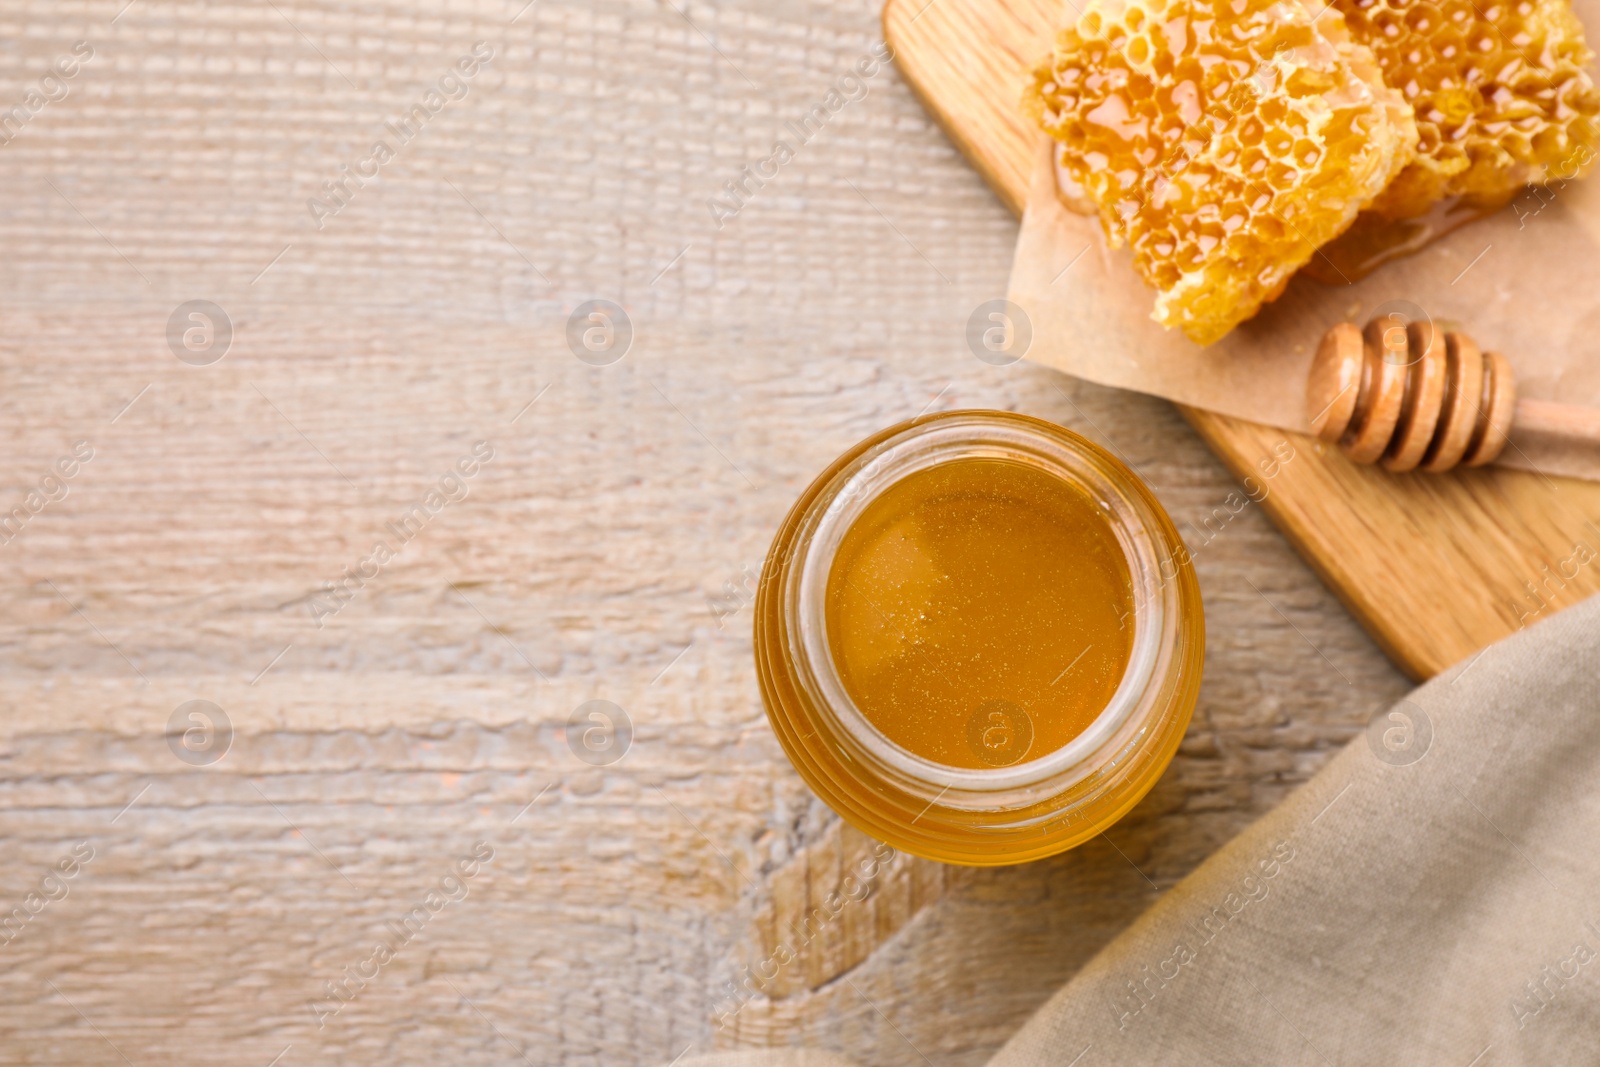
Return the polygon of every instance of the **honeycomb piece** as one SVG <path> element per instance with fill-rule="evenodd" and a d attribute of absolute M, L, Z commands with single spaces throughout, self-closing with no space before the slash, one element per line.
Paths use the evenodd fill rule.
<path fill-rule="evenodd" d="M 1074 25 L 1060 32 L 1053 55 L 1037 68 L 1024 107 L 1060 143 L 1059 158 L 1069 178 L 1095 206 L 1111 246 L 1130 246 L 1138 273 L 1158 291 L 1153 318 L 1210 345 L 1273 298 L 1319 246 L 1341 232 L 1412 157 L 1417 135 L 1410 109 L 1399 94 L 1385 88 L 1370 50 L 1351 41 L 1339 12 L 1325 8 L 1317 18 L 1297 0 L 1093 0 Z"/>
<path fill-rule="evenodd" d="M 1372 48 L 1387 84 L 1401 92 L 1414 110 L 1420 138 L 1418 156 L 1372 206 L 1382 216 L 1397 219 L 1418 216 L 1444 197 L 1459 197 L 1497 206 L 1525 184 L 1572 179 L 1594 158 L 1600 95 L 1585 68 L 1593 58 L 1568 0 L 1482 0 L 1481 7 L 1473 0 L 1332 0 L 1347 20 L 1352 38 Z"/>

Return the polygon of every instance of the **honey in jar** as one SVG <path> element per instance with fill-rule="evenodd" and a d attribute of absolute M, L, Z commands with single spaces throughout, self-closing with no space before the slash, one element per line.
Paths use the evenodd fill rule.
<path fill-rule="evenodd" d="M 876 497 L 848 529 L 833 562 L 826 593 L 830 648 L 844 688 L 868 721 L 897 745 L 935 762 L 973 769 L 1013 763 L 1057 750 L 1080 734 L 1107 704 L 1126 670 L 1131 642 L 1132 587 L 1127 560 L 1096 502 L 1061 479 L 1023 463 L 973 457 L 914 472 Z"/>
<path fill-rule="evenodd" d="M 825 801 L 859 829 L 904 851 L 947 862 L 992 866 L 1043 857 L 1088 840 L 1124 814 L 1155 784 L 1182 738 L 1198 691 L 1204 639 L 1198 587 L 1187 555 L 1166 512 L 1132 472 L 1093 443 L 1049 422 L 1004 412 L 953 412 L 894 426 L 847 451 L 801 496 L 773 542 L 758 591 L 755 640 L 758 671 L 769 719 L 797 770 Z"/>

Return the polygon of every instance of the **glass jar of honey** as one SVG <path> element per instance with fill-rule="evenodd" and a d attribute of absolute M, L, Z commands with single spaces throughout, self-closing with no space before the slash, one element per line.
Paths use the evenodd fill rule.
<path fill-rule="evenodd" d="M 773 541 L 756 595 L 755 648 L 760 685 L 771 724 L 795 767 L 822 799 L 858 829 L 901 850 L 943 862 L 988 866 L 1035 860 L 1073 847 L 1104 831 L 1146 794 L 1169 763 L 1187 727 L 1201 679 L 1205 630 L 1198 586 L 1187 552 L 1165 510 L 1134 474 L 1099 446 L 1055 424 L 1011 412 L 959 411 L 912 420 L 875 434 L 840 457 L 800 496 Z"/>

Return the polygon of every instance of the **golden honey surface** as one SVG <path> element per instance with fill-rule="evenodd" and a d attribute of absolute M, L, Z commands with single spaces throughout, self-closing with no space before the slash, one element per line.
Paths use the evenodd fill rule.
<path fill-rule="evenodd" d="M 1414 111 L 1420 139 L 1418 154 L 1372 207 L 1381 216 L 1399 219 L 1421 215 L 1445 197 L 1462 197 L 1497 208 L 1523 185 L 1575 178 L 1593 160 L 1600 96 L 1586 68 L 1593 58 L 1568 0 L 1438 0 L 1333 0 L 1346 19 L 1353 37 L 1373 49 L 1386 83 L 1401 93 Z"/>
<path fill-rule="evenodd" d="M 1371 51 L 1352 40 L 1337 10 L 1313 11 L 1295 0 L 1104 0 L 1089 5 L 1074 25 L 1060 32 L 1053 55 L 1036 71 L 1024 104 L 1062 147 L 1059 158 L 1069 177 L 1096 208 L 1110 245 L 1131 247 L 1136 270 L 1158 292 L 1153 318 L 1203 344 L 1212 343 L 1276 295 L 1319 246 L 1341 233 L 1411 159 L 1418 136 L 1410 106 L 1382 81 Z"/>
<path fill-rule="evenodd" d="M 1129 566 L 1105 512 L 1085 492 L 1049 473 L 1015 461 L 965 457 L 912 473 L 875 498 L 845 533 L 826 584 L 825 615 L 830 652 L 845 689 L 865 717 L 893 742 L 921 757 L 962 769 L 1001 766 L 1039 758 L 1077 737 L 1107 705 L 1127 668 L 1133 633 L 1133 598 Z"/>
<path fill-rule="evenodd" d="M 1302 269 L 1302 273 L 1328 285 L 1350 285 L 1386 263 L 1412 254 L 1459 228 L 1491 215 L 1504 206 L 1504 199 L 1478 200 L 1461 196 L 1448 196 L 1433 203 L 1420 213 L 1397 219 L 1388 218 L 1374 209 L 1364 210 L 1351 227 L 1323 247 Z"/>

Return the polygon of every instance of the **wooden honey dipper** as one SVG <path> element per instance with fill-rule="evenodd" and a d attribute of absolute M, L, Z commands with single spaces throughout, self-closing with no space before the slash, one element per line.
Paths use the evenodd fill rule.
<path fill-rule="evenodd" d="M 1323 337 L 1308 374 L 1305 409 L 1315 436 L 1337 444 L 1351 459 L 1361 463 L 1379 462 L 1390 471 L 1446 471 L 1458 465 L 1479 466 L 1495 460 L 1507 443 L 1512 428 L 1570 439 L 1600 443 L 1600 410 L 1545 401 L 1517 400 L 1514 375 L 1506 358 L 1495 352 L 1482 352 L 1466 334 L 1439 329 L 1427 321 L 1407 321 L 1399 315 L 1371 319 L 1364 331 L 1347 322 L 1336 325 Z"/>

